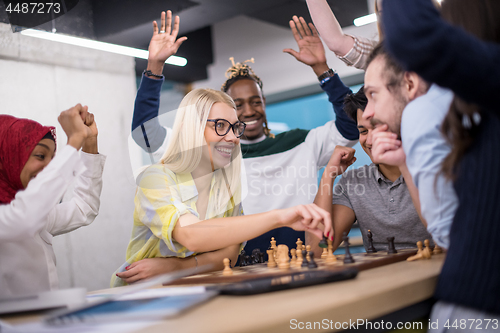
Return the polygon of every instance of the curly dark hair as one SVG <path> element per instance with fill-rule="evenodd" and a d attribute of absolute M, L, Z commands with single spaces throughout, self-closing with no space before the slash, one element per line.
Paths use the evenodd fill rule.
<path fill-rule="evenodd" d="M 344 110 L 349 117 L 357 123 L 357 111 L 360 110 L 364 111 L 366 107 L 368 102 L 366 96 L 364 92 L 364 86 L 362 86 L 358 92 L 347 95 L 344 100 Z"/>
<path fill-rule="evenodd" d="M 221 87 L 222 92 L 227 92 L 232 84 L 240 80 L 251 80 L 255 82 L 259 87 L 262 92 L 263 84 L 260 78 L 256 75 L 251 67 L 247 63 L 249 62 L 254 63 L 254 57 L 241 63 L 234 63 L 234 57 L 230 57 L 229 59 L 232 63 L 232 66 L 227 70 L 225 75 L 227 79 Z M 274 134 L 271 133 L 268 127 L 267 118 L 265 113 L 262 114 L 264 127 L 264 134 L 269 137 L 274 138 Z"/>

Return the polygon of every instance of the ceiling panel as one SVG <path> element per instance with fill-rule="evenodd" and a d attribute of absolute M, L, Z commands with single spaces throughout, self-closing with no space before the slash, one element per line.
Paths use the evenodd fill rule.
<path fill-rule="evenodd" d="M 311 21 L 305 0 L 141 0 L 79 0 L 78 5 L 66 14 L 48 23 L 39 26 L 40 29 L 50 31 L 54 28 L 60 33 L 95 39 L 116 44 L 147 49 L 152 33 L 152 20 L 159 20 L 161 11 L 170 9 L 181 17 L 180 36 L 188 36 L 190 43 L 185 43 L 180 49 L 177 55 L 184 56 L 188 59 L 188 66 L 181 68 L 167 65 L 165 73 L 167 79 L 184 82 L 191 82 L 207 78 L 206 66 L 213 62 L 211 32 L 210 27 L 214 24 L 240 15 L 244 15 L 280 26 L 288 28 L 288 23 L 293 15 L 303 16 L 310 23 Z M 327 0 L 343 27 L 351 25 L 353 20 L 368 13 L 367 0 Z M 139 75 L 145 67 L 145 61 L 137 60 L 137 74 Z M 0 10 L 0 22 L 8 23 L 8 17 Z M 4 3 L 0 2 L 0 9 Z"/>

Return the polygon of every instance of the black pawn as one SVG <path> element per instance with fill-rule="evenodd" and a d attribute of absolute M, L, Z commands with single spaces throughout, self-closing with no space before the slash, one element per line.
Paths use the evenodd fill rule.
<path fill-rule="evenodd" d="M 377 251 L 374 246 L 373 243 L 373 236 L 371 230 L 368 230 L 367 236 L 368 240 L 368 248 L 366 252 L 369 253 L 376 253 Z"/>
<path fill-rule="evenodd" d="M 396 238 L 392 237 L 388 237 L 387 239 L 388 243 L 388 254 L 394 254 L 398 253 L 396 249 L 395 250 L 394 239 Z"/>
<path fill-rule="evenodd" d="M 322 248 L 328 248 L 327 237 L 323 235 L 323 237 L 322 239 L 319 243 L 319 247 Z"/>
<path fill-rule="evenodd" d="M 314 252 L 312 251 L 310 251 L 309 254 L 310 259 L 308 265 L 308 267 L 309 269 L 316 268 L 318 267 L 314 260 Z"/>
<path fill-rule="evenodd" d="M 246 255 L 244 261 L 245 259 L 245 264 L 246 266 L 251 265 L 252 265 L 252 263 L 251 259 L 249 255 Z"/>
<path fill-rule="evenodd" d="M 260 263 L 260 254 L 261 252 L 259 248 L 257 248 L 252 251 L 252 264 L 256 264 Z"/>
<path fill-rule="evenodd" d="M 264 253 L 260 252 L 259 255 L 259 263 L 263 263 L 265 262 L 264 257 Z"/>
<path fill-rule="evenodd" d="M 239 257 L 240 265 L 240 267 L 248 266 L 246 264 L 245 258 L 246 252 L 243 250 L 242 250 Z"/>
<path fill-rule="evenodd" d="M 302 250 L 302 254 L 303 260 L 301 266 L 302 267 L 308 267 L 308 261 L 306 255 L 307 255 L 307 251 L 306 250 Z"/>
<path fill-rule="evenodd" d="M 344 232 L 343 235 L 344 246 L 345 246 L 344 264 L 348 264 L 355 263 L 355 262 L 350 252 L 350 250 L 349 245 L 350 245 L 349 241 L 349 237 L 348 237 L 346 232 Z"/>

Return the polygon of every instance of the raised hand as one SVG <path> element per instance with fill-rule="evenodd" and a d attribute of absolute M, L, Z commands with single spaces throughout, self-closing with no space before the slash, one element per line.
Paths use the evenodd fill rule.
<path fill-rule="evenodd" d="M 84 120 L 84 124 L 87 126 L 90 131 L 89 135 L 84 141 L 82 147 L 82 151 L 87 152 L 85 153 L 97 154 L 98 152 L 97 141 L 98 131 L 96 123 L 93 114 L 89 112 L 87 112 L 87 114 Z"/>
<path fill-rule="evenodd" d="M 84 142 L 88 137 L 92 135 L 92 131 L 89 127 L 85 125 L 84 120 L 88 115 L 88 107 L 78 104 L 73 107 L 63 112 L 59 115 L 58 120 L 62 127 L 68 138 L 68 145 L 72 146 L 77 150 L 81 148 Z"/>
<path fill-rule="evenodd" d="M 373 142 L 372 147 L 372 158 L 373 162 L 377 164 L 381 163 L 395 166 L 400 167 L 405 164 L 406 157 L 404 151 L 402 147 L 402 142 L 397 139 L 397 134 L 388 131 L 388 125 L 384 124 L 384 125 L 377 127 L 372 133 Z"/>
<path fill-rule="evenodd" d="M 333 233 L 331 218 L 330 213 L 314 204 L 309 204 L 307 205 L 300 205 L 281 210 L 280 219 L 280 223 L 293 229 L 299 231 L 307 231 L 315 235 L 320 239 L 324 236 L 323 235 L 332 239 Z"/>
<path fill-rule="evenodd" d="M 282 51 L 291 55 L 301 62 L 312 67 L 316 72 L 315 67 L 321 67 L 317 70 L 321 71 L 318 75 L 329 69 L 326 63 L 325 51 L 324 47 L 318 34 L 316 29 L 312 23 L 307 24 L 303 17 L 298 18 L 297 16 L 293 16 L 293 20 L 289 22 L 291 30 L 299 48 L 299 52 L 288 48 Z"/>
<path fill-rule="evenodd" d="M 347 147 L 341 146 L 336 146 L 334 151 L 324 171 L 332 178 L 336 177 L 345 172 L 346 169 L 356 161 L 356 157 L 354 157 L 355 149 Z"/>
<path fill-rule="evenodd" d="M 175 54 L 181 45 L 188 37 L 182 37 L 177 39 L 179 28 L 180 20 L 179 16 L 175 16 L 174 23 L 172 27 L 172 13 L 169 9 L 167 13 L 163 12 L 161 14 L 161 26 L 159 31 L 157 21 L 153 21 L 153 35 L 150 42 L 148 50 L 149 51 L 148 62 L 148 68 L 155 74 L 161 75 L 164 63 L 170 56 Z"/>

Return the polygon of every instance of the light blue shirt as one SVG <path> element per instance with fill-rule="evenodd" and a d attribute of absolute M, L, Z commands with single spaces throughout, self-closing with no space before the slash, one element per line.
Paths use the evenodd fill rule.
<path fill-rule="evenodd" d="M 458 199 L 455 193 L 452 182 L 445 178 L 441 172 L 441 166 L 444 159 L 449 153 L 451 149 L 441 132 L 441 125 L 449 109 L 453 97 L 453 93 L 434 84 L 426 94 L 409 103 L 403 111 L 402 122 L 401 126 L 403 147 L 406 155 L 406 163 L 415 184 L 418 189 L 422 215 L 428 223 L 427 229 L 436 243 L 444 248 L 448 248 L 450 228 L 458 205 Z"/>

